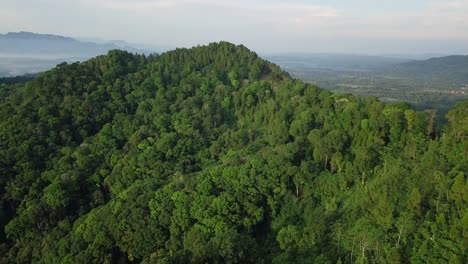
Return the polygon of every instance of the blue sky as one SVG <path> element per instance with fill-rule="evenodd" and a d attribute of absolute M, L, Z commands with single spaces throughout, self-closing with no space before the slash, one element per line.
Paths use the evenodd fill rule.
<path fill-rule="evenodd" d="M 312 0 L 291 0 L 287 1 L 271 0 L 75 0 L 0 0 L 0 32 L 23 31 L 58 34 L 75 37 L 98 38 L 167 46 L 189 46 L 222 40 L 243 44 L 261 53 L 288 52 L 328 52 L 374 54 L 400 54 L 423 53 L 468 54 L 468 0 L 330 0 L 326 1 Z"/>

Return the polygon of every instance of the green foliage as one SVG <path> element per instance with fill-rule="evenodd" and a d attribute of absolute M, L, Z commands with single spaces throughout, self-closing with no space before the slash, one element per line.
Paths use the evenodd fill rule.
<path fill-rule="evenodd" d="M 222 42 L 189 49 L 181 49 L 148 57 L 115 51 L 80 64 L 62 64 L 28 82 L 1 86 L 0 113 L 0 256 L 3 263 L 351 263 L 398 263 L 402 262 L 431 263 L 465 263 L 467 259 L 468 237 L 468 151 L 465 102 L 448 113 L 449 124 L 441 131 L 434 131 L 430 113 L 412 110 L 405 104 L 385 104 L 374 98 L 335 94 L 291 78 L 276 66 L 261 59 L 244 47 Z"/>

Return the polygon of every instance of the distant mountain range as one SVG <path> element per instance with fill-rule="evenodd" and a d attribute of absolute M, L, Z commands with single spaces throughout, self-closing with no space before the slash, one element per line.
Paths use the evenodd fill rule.
<path fill-rule="evenodd" d="M 106 54 L 109 50 L 118 49 L 122 49 L 133 53 L 148 54 L 158 52 L 158 50 L 134 48 L 124 41 L 115 41 L 104 43 L 98 43 L 86 41 L 82 41 L 69 37 L 47 34 L 40 34 L 29 32 L 11 32 L 4 34 L 0 34 L 0 76 L 11 76 L 37 72 L 47 70 L 64 61 L 80 61 L 89 59 L 98 55 Z"/>
<path fill-rule="evenodd" d="M 352 73 L 365 72 L 393 78 L 416 80 L 435 81 L 440 81 L 464 84 L 468 83 L 468 56 L 460 55 L 456 55 L 420 60 L 379 56 L 354 55 L 342 54 L 288 54 L 284 55 L 274 55 L 266 56 L 266 58 L 280 65 L 280 66 L 301 78 L 309 73 L 324 72 L 354 72 Z"/>
<path fill-rule="evenodd" d="M 433 58 L 425 60 L 412 61 L 393 65 L 385 70 L 387 74 L 405 78 L 429 80 L 443 80 L 460 83 L 468 83 L 468 56 L 458 55 L 454 55 L 437 58 Z"/>
<path fill-rule="evenodd" d="M 156 51 L 139 49 L 126 45 L 128 43 L 115 41 L 106 43 L 99 43 L 80 41 L 73 38 L 56 35 L 46 34 L 39 34 L 28 32 L 12 32 L 5 34 L 0 34 L 0 54 L 5 54 L 29 56 L 35 55 L 41 58 L 48 57 L 66 56 L 67 57 L 93 57 L 97 55 L 107 53 L 108 50 L 117 49 L 124 49 L 131 52 L 138 53 L 151 53 Z"/>

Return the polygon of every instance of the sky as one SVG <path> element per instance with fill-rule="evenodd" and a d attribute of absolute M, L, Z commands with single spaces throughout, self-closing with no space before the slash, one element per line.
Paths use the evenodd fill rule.
<path fill-rule="evenodd" d="M 260 53 L 289 53 L 294 52 L 315 53 L 319 52 L 373 54 L 468 54 L 468 0 L 294 0 L 94 0 L 0 0 L 0 33 L 20 31 L 55 34 L 75 37 L 119 40 L 156 46 L 187 47 L 223 40 L 244 45 Z"/>

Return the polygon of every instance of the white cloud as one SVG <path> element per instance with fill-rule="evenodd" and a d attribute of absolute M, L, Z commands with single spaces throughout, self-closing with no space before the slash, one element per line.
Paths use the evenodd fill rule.
<path fill-rule="evenodd" d="M 337 19 L 328 21 L 326 25 L 320 29 L 324 36 L 340 36 L 370 38 L 374 37 L 379 38 L 417 40 L 434 40 L 438 39 L 455 40 L 459 39 L 468 40 L 468 0 L 461 1 L 441 1 L 433 2 L 418 10 L 414 10 L 410 12 L 394 11 L 393 12 L 371 13 L 364 15 L 354 15 L 345 12 Z"/>
<path fill-rule="evenodd" d="M 460 12 L 468 10 L 468 1 L 464 0 L 460 0 L 458 1 L 442 1 L 436 2 L 432 4 L 432 9 L 436 11 L 445 12 Z"/>
<path fill-rule="evenodd" d="M 102 0 L 98 1 L 92 0 L 80 0 L 81 4 L 90 8 L 96 8 L 116 10 L 124 12 L 151 12 L 165 10 L 175 11 L 178 8 L 204 8 L 208 7 L 214 9 L 228 9 L 235 13 L 238 10 L 259 12 L 262 15 L 281 15 L 302 14 L 315 17 L 332 17 L 337 16 L 337 11 L 334 7 L 327 6 L 304 4 L 286 3 L 273 3 L 265 1 L 258 1 L 240 0 L 236 1 L 218 0 L 133 0 Z"/>

